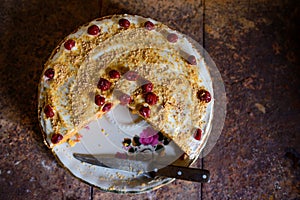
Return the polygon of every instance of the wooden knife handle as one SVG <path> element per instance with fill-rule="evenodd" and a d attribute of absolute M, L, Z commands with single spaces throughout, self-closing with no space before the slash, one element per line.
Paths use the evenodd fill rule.
<path fill-rule="evenodd" d="M 179 179 L 184 180 L 197 182 L 204 183 L 209 182 L 210 178 L 210 173 L 208 170 L 196 168 L 181 167 L 179 166 L 170 165 L 153 172 L 155 176 L 162 176 L 166 177 Z"/>

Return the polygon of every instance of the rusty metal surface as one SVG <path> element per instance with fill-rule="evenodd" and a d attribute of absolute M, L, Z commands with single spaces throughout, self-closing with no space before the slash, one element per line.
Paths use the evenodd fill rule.
<path fill-rule="evenodd" d="M 223 132 L 215 148 L 204 160 L 204 167 L 210 169 L 212 174 L 212 183 L 203 185 L 203 199 L 300 199 L 299 157 L 295 159 L 300 151 L 300 104 L 299 33 L 296 28 L 296 24 L 299 17 L 299 3 L 276 1 L 226 1 L 216 0 L 214 1 L 206 1 L 205 8 L 205 43 L 206 49 L 214 59 L 224 79 L 228 100 L 227 116 Z"/>

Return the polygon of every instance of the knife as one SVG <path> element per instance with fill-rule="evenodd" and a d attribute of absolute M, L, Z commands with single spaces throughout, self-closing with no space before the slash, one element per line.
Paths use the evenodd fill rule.
<path fill-rule="evenodd" d="M 143 175 L 149 178 L 153 178 L 158 176 L 163 177 L 173 178 L 190 181 L 204 183 L 209 182 L 210 178 L 210 173 L 208 170 L 196 168 L 192 168 L 172 165 L 168 165 L 159 169 L 155 168 L 153 171 L 140 173 L 139 175 Z M 110 160 L 109 164 L 110 163 L 118 163 L 123 159 L 116 158 L 113 156 L 107 157 L 109 156 L 105 156 L 101 159 L 101 155 L 97 155 L 85 154 L 74 153 L 73 155 L 76 159 L 89 164 L 95 165 L 107 168 L 115 169 L 128 172 L 133 172 L 132 167 L 133 166 L 127 166 L 122 164 L 117 165 L 113 165 L 107 164 L 107 160 Z M 132 162 L 136 162 L 134 161 L 129 161 Z"/>

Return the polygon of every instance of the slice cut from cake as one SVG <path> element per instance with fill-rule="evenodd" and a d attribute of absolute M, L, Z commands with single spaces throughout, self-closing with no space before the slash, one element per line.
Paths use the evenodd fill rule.
<path fill-rule="evenodd" d="M 170 138 L 192 159 L 196 157 L 204 146 L 209 133 L 212 116 L 213 100 L 213 93 L 209 74 L 203 58 L 198 50 L 194 47 L 193 42 L 185 36 L 152 19 L 129 15 L 115 15 L 95 20 L 81 27 L 73 33 L 66 37 L 53 53 L 45 65 L 39 88 L 39 119 L 47 146 L 51 148 L 67 141 L 90 122 L 99 118 L 119 104 L 126 106 L 135 114 L 139 115 L 156 129 Z"/>

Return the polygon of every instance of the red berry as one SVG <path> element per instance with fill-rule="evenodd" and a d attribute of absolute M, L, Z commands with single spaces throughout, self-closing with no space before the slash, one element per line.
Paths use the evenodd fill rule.
<path fill-rule="evenodd" d="M 126 94 L 122 94 L 121 96 L 120 94 L 119 101 L 120 99 L 120 104 L 123 105 L 129 104 L 130 103 L 132 99 L 131 99 L 130 95 Z"/>
<path fill-rule="evenodd" d="M 130 81 L 134 81 L 137 80 L 138 76 L 139 76 L 137 72 L 133 71 L 129 71 L 124 75 L 126 79 Z"/>
<path fill-rule="evenodd" d="M 197 64 L 196 57 L 192 55 L 190 55 L 187 60 L 189 64 L 194 65 L 196 65 Z"/>
<path fill-rule="evenodd" d="M 143 93 L 151 92 L 153 88 L 153 84 L 150 82 L 151 83 L 144 84 L 142 87 Z"/>
<path fill-rule="evenodd" d="M 46 105 L 44 109 L 44 112 L 47 118 L 51 118 L 55 115 L 54 114 L 52 107 L 50 105 Z"/>
<path fill-rule="evenodd" d="M 153 105 L 157 103 L 158 98 L 157 95 L 156 96 L 153 92 L 149 92 L 144 95 L 145 102 L 149 104 L 149 105 Z"/>
<path fill-rule="evenodd" d="M 202 134 L 202 130 L 198 128 L 194 134 L 194 138 L 197 140 L 201 140 Z"/>
<path fill-rule="evenodd" d="M 105 98 L 100 95 L 96 95 L 95 98 L 95 104 L 99 106 L 100 106 L 104 105 L 105 101 Z"/>
<path fill-rule="evenodd" d="M 55 74 L 54 70 L 51 68 L 50 68 L 46 70 L 44 74 L 46 77 L 50 79 L 50 80 L 54 78 L 54 74 Z"/>
<path fill-rule="evenodd" d="M 120 26 L 125 28 L 129 28 L 130 24 L 129 20 L 122 18 L 124 19 L 120 19 L 119 22 L 119 24 Z"/>
<path fill-rule="evenodd" d="M 155 28 L 153 23 L 150 21 L 146 21 L 144 25 L 145 28 L 150 31 L 153 30 L 155 29 L 153 28 Z"/>
<path fill-rule="evenodd" d="M 201 91 L 200 89 L 197 93 L 197 96 L 200 101 L 203 101 L 207 103 L 211 101 L 211 96 L 209 92 L 203 89 Z"/>
<path fill-rule="evenodd" d="M 111 109 L 113 104 L 111 103 L 107 103 L 103 106 L 102 110 L 103 112 L 107 112 Z"/>
<path fill-rule="evenodd" d="M 103 78 L 100 78 L 100 79 L 97 86 L 100 90 L 104 91 L 108 90 L 111 86 L 111 82 L 110 82 L 107 80 Z"/>
<path fill-rule="evenodd" d="M 67 40 L 64 44 L 64 46 L 67 50 L 71 50 L 75 45 L 75 41 L 71 39 Z"/>
<path fill-rule="evenodd" d="M 109 73 L 110 78 L 117 79 L 121 78 L 120 77 L 120 73 L 116 70 L 111 70 Z"/>
<path fill-rule="evenodd" d="M 167 40 L 172 43 L 173 43 L 177 42 L 178 38 L 178 36 L 176 34 L 172 33 L 171 33 L 167 36 Z"/>
<path fill-rule="evenodd" d="M 53 134 L 51 140 L 52 143 L 55 144 L 59 143 L 63 138 L 63 136 L 61 134 L 57 133 L 58 134 Z"/>
<path fill-rule="evenodd" d="M 145 118 L 149 118 L 151 113 L 151 111 L 149 107 L 146 107 L 142 106 L 139 110 L 140 115 L 144 117 Z"/>
<path fill-rule="evenodd" d="M 87 32 L 89 33 L 87 34 L 94 35 L 98 35 L 100 31 L 100 29 L 97 25 L 93 25 L 89 27 Z"/>

